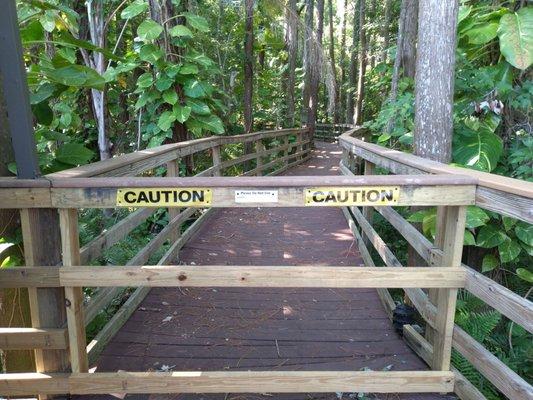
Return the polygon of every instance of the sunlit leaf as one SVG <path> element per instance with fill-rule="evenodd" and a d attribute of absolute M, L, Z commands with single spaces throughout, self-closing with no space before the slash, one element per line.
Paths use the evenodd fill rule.
<path fill-rule="evenodd" d="M 497 257 L 492 254 L 488 254 L 484 256 L 482 263 L 482 272 L 488 272 L 493 270 L 499 266 L 499 261 Z"/>
<path fill-rule="evenodd" d="M 533 62 L 533 8 L 529 7 L 523 7 L 518 12 L 507 14 L 501 17 L 498 32 L 500 43 L 500 50 L 508 62 L 517 68 L 523 70 L 527 69 Z"/>
<path fill-rule="evenodd" d="M 176 115 L 176 119 L 181 123 L 183 123 L 188 120 L 189 117 L 191 113 L 191 108 L 187 106 L 184 106 L 177 104 L 173 107 L 174 114 Z"/>
<path fill-rule="evenodd" d="M 205 18 L 194 14 L 188 13 L 184 13 L 185 18 L 186 17 L 187 21 L 191 27 L 202 32 L 207 32 L 211 29 L 209 29 L 209 25 L 206 19 Z"/>
<path fill-rule="evenodd" d="M 94 152 L 89 149 L 82 144 L 78 143 L 68 143 L 61 145 L 57 150 L 55 154 L 57 160 L 63 163 L 71 165 L 79 165 L 84 164 L 90 161 L 94 157 Z"/>
<path fill-rule="evenodd" d="M 477 236 L 477 242 L 478 246 L 486 248 L 492 248 L 498 246 L 506 241 L 510 241 L 510 239 L 500 228 L 493 225 L 484 225 L 480 230 Z"/>
<path fill-rule="evenodd" d="M 189 28 L 184 25 L 177 25 L 173 27 L 169 30 L 170 37 L 171 36 L 176 37 L 186 37 L 190 38 L 195 37 L 193 33 Z"/>
<path fill-rule="evenodd" d="M 513 240 L 509 239 L 510 240 L 506 240 L 498 246 L 499 255 L 502 262 L 503 263 L 509 262 L 515 259 L 520 254 L 521 250 L 520 245 Z"/>
<path fill-rule="evenodd" d="M 172 105 L 176 104 L 178 100 L 178 96 L 175 90 L 174 89 L 170 89 L 166 91 L 162 94 L 162 96 L 164 101 Z"/>
<path fill-rule="evenodd" d="M 176 122 L 176 116 L 173 112 L 169 111 L 164 111 L 160 116 L 158 120 L 157 125 L 162 131 L 166 131 L 169 130 L 172 125 L 175 120 Z"/>
<path fill-rule="evenodd" d="M 137 35 L 143 40 L 147 41 L 156 39 L 160 36 L 163 31 L 163 27 L 155 21 L 149 19 L 142 22 L 137 29 Z"/>
<path fill-rule="evenodd" d="M 142 0 L 137 0 L 122 10 L 122 11 L 120 15 L 122 19 L 129 19 L 134 17 L 140 14 L 148 9 L 148 4 L 146 1 Z"/>

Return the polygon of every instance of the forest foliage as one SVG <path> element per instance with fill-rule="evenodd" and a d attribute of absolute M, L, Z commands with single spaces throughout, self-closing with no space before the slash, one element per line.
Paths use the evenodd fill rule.
<path fill-rule="evenodd" d="M 28 76 L 40 168 L 45 174 L 117 155 L 173 142 L 213 135 L 244 133 L 245 55 L 244 2 L 228 0 L 19 0 L 18 4 L 19 24 Z M 299 126 L 308 122 L 305 101 L 314 42 L 318 42 L 320 54 L 315 60 L 322 83 L 317 87 L 318 104 L 317 122 L 352 123 L 358 98 L 361 102 L 360 116 L 378 144 L 412 152 L 414 130 L 414 78 L 394 62 L 403 55 L 397 46 L 403 0 L 313 1 L 260 0 L 253 5 L 253 129 Z M 531 65 L 533 61 L 533 8 L 523 1 L 461 1 L 458 18 L 454 105 L 452 164 L 529 181 L 533 179 L 533 140 L 531 120 L 533 89 Z M 530 296 L 533 282 L 533 226 L 473 206 L 468 209 L 465 241 L 468 264 L 523 296 Z M 455 321 L 526 379 L 533 379 L 531 335 L 463 292 Z M 166 223 L 167 215 L 159 212 L 125 242 L 111 249 L 105 262 L 123 263 L 127 255 L 147 240 L 143 232 L 155 232 Z M 499 398 L 497 390 L 456 353 L 453 363 L 490 398 Z M 82 220 L 82 239 L 89 240 L 110 221 L 88 212 Z M 435 234 L 436 209 L 426 209 L 409 216 L 410 221 L 420 223 L 428 238 Z M 316 16 L 309 21 L 304 18 L 311 4 Z M 20 243 L 20 236 L 0 239 L 6 243 Z M 19 262 L 13 257 L 2 260 L 5 266 Z M 288 27 L 298 32 L 291 37 Z"/>

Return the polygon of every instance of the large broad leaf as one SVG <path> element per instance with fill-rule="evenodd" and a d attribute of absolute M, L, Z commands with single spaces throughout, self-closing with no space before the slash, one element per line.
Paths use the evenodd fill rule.
<path fill-rule="evenodd" d="M 153 83 L 153 77 L 151 73 L 145 73 L 141 75 L 140 75 L 137 81 L 137 86 L 140 88 L 146 88 L 152 85 Z"/>
<path fill-rule="evenodd" d="M 499 261 L 497 257 L 492 254 L 488 254 L 484 256 L 482 263 L 482 272 L 487 272 L 491 271 L 499 266 Z"/>
<path fill-rule="evenodd" d="M 170 111 L 164 111 L 160 116 L 158 120 L 157 125 L 162 131 L 166 131 L 169 130 L 172 125 L 172 124 L 176 119 L 176 117 L 174 113 Z"/>
<path fill-rule="evenodd" d="M 139 54 L 141 60 L 146 61 L 152 64 L 153 64 L 158 60 L 163 57 L 164 54 L 163 51 L 156 46 L 152 44 L 145 44 L 145 45 L 141 47 Z"/>
<path fill-rule="evenodd" d="M 191 108 L 187 106 L 184 106 L 177 104 L 173 107 L 173 110 L 177 120 L 181 123 L 183 123 L 187 121 L 190 116 L 191 112 Z"/>
<path fill-rule="evenodd" d="M 207 116 L 201 116 L 197 117 L 199 121 L 201 121 L 203 128 L 207 130 L 217 134 L 221 134 L 225 132 L 224 128 L 223 123 L 221 119 L 215 115 L 211 115 Z"/>
<path fill-rule="evenodd" d="M 526 70 L 533 62 L 533 8 L 529 7 L 521 8 L 517 13 L 512 13 L 502 16 L 498 30 L 498 34 L 500 41 L 500 48 L 501 52 L 509 63 L 519 69 Z"/>
<path fill-rule="evenodd" d="M 184 87 L 184 92 L 187 97 L 196 98 L 204 97 L 206 94 L 206 92 L 201 82 L 198 81 L 193 79 L 190 79 L 185 82 Z"/>
<path fill-rule="evenodd" d="M 486 248 L 492 248 L 500 245 L 506 241 L 510 241 L 510 239 L 499 227 L 492 225 L 484 225 L 480 230 L 477 236 L 477 242 L 478 246 Z"/>
<path fill-rule="evenodd" d="M 186 100 L 186 104 L 192 109 L 192 112 L 198 115 L 208 115 L 212 112 L 211 111 L 208 105 L 200 100 L 190 98 Z"/>
<path fill-rule="evenodd" d="M 209 25 L 206 19 L 200 16 L 194 14 L 188 13 L 184 13 L 185 18 L 186 16 L 187 21 L 191 27 L 202 32 L 207 32 L 210 30 Z"/>
<path fill-rule="evenodd" d="M 518 268 L 516 271 L 517 275 L 522 279 L 530 283 L 533 283 L 533 273 L 527 269 L 523 268 Z"/>
<path fill-rule="evenodd" d="M 169 34 L 174 37 L 185 37 L 192 38 L 194 35 L 192 31 L 187 27 L 183 25 L 176 25 L 169 30 Z"/>
<path fill-rule="evenodd" d="M 167 90 L 162 94 L 163 100 L 167 103 L 172 105 L 176 104 L 178 100 L 178 96 L 175 90 L 174 89 L 170 89 L 168 90 Z"/>
<path fill-rule="evenodd" d="M 142 22 L 137 29 L 137 35 L 143 40 L 153 40 L 158 38 L 163 31 L 163 27 L 155 21 L 149 19 Z"/>
<path fill-rule="evenodd" d="M 501 244 L 498 247 L 499 254 L 501 259 L 502 263 L 506 263 L 511 261 L 515 259 L 521 253 L 521 248 L 519 244 L 509 239 L 505 241 Z"/>
<path fill-rule="evenodd" d="M 148 9 L 148 4 L 146 1 L 142 0 L 135 0 L 132 4 L 128 5 L 121 13 L 120 15 L 122 19 L 129 19 L 134 17 L 142 13 L 143 12 Z"/>
<path fill-rule="evenodd" d="M 93 158 L 94 152 L 87 148 L 83 144 L 77 143 L 66 143 L 59 148 L 56 152 L 56 159 L 61 162 L 66 164 L 73 165 L 77 165 L 84 164 L 88 162 Z"/>
<path fill-rule="evenodd" d="M 48 82 L 45 82 L 45 83 L 39 86 L 36 92 L 32 93 L 30 93 L 30 103 L 33 105 L 37 104 L 47 99 L 52 96 L 56 89 L 56 85 L 53 84 Z"/>
<path fill-rule="evenodd" d="M 476 228 L 482 226 L 486 224 L 490 218 L 481 208 L 474 206 L 468 206 L 467 210 L 466 221 L 466 228 Z"/>
<path fill-rule="evenodd" d="M 477 26 L 467 31 L 466 35 L 469 39 L 469 43 L 479 45 L 487 43 L 492 40 L 497 36 L 498 27 L 499 27 L 498 23 L 492 22 L 494 23 L 485 23 L 480 26 Z"/>
<path fill-rule="evenodd" d="M 515 227 L 515 231 L 516 235 L 522 242 L 531 247 L 533 246 L 533 225 L 521 222 Z"/>
<path fill-rule="evenodd" d="M 493 133 L 499 122 L 499 118 L 490 116 L 478 124 L 480 125 L 474 125 L 465 119 L 465 124 L 470 128 L 457 134 L 454 149 L 454 160 L 458 163 L 471 168 L 490 172 L 495 168 L 503 152 L 503 143 L 502 139 Z"/>
<path fill-rule="evenodd" d="M 104 90 L 105 79 L 93 69 L 82 65 L 72 65 L 55 69 L 43 69 L 43 71 L 49 80 L 68 86 L 93 88 L 99 90 Z"/>

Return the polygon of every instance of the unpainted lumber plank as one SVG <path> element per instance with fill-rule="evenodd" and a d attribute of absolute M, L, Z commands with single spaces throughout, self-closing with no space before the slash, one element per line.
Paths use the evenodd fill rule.
<path fill-rule="evenodd" d="M 36 349 L 67 349 L 68 345 L 66 330 L 59 328 L 52 329 L 34 328 L 0 328 L 0 349 L 5 350 Z"/>

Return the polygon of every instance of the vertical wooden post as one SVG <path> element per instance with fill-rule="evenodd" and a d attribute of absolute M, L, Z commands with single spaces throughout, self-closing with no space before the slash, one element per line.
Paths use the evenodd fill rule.
<path fill-rule="evenodd" d="M 434 350 L 432 366 L 434 370 L 449 370 L 452 345 L 452 340 L 457 294 L 457 289 L 437 289 L 436 302 L 437 311 L 435 323 L 434 342 Z M 447 206 L 444 211 L 445 215 L 443 218 L 444 224 L 442 232 L 442 248 L 443 252 L 442 263 L 442 267 L 460 267 L 463 247 L 464 234 L 466 218 L 466 206 Z"/>
<path fill-rule="evenodd" d="M 372 206 L 365 206 L 367 207 L 363 207 L 363 209 L 362 213 L 364 217 L 368 222 L 371 226 L 372 224 L 374 210 Z M 375 164 L 372 163 L 366 160 L 364 162 L 364 174 L 367 175 L 373 175 L 375 172 Z M 363 241 L 365 245 L 365 246 L 369 247 L 370 243 L 369 238 L 365 235 L 363 235 Z"/>
<path fill-rule="evenodd" d="M 72 372 L 88 372 L 88 361 L 86 347 L 87 346 L 86 339 L 85 325 L 83 313 L 83 301 L 84 297 L 82 287 L 65 287 L 66 309 L 69 339 L 70 359 Z M 77 209 L 59 209 L 62 240 L 63 266 L 71 266 L 80 264 L 79 240 Z"/>
<path fill-rule="evenodd" d="M 178 159 L 167 162 L 166 164 L 167 172 L 166 177 L 179 177 L 179 159 Z M 176 217 L 180 214 L 180 208 L 172 207 L 168 207 L 168 217 L 169 223 Z M 179 239 L 181 226 L 179 226 L 169 235 L 171 242 L 174 242 Z"/>
<path fill-rule="evenodd" d="M 262 176 L 263 174 L 263 166 L 262 153 L 264 152 L 265 148 L 264 144 L 263 144 L 262 140 L 258 140 L 255 142 L 256 160 L 256 164 L 257 176 Z"/>
<path fill-rule="evenodd" d="M 285 160 L 284 162 L 284 166 L 287 167 L 289 163 L 289 158 L 288 156 L 290 151 L 288 145 L 289 147 L 289 135 L 285 135 L 287 136 L 284 136 L 284 145 L 285 149 L 283 153 L 283 156 Z"/>
<path fill-rule="evenodd" d="M 55 266 L 61 262 L 61 239 L 57 209 L 20 209 L 24 249 L 25 266 Z M 63 288 L 28 288 L 31 313 L 32 327 L 37 328 L 59 328 L 64 325 L 66 319 L 65 300 Z M 35 353 L 36 372 L 58 372 L 66 370 L 69 364 L 68 353 L 64 350 L 45 350 L 37 349 Z"/>
<path fill-rule="evenodd" d="M 221 176 L 220 163 L 221 165 L 221 151 L 220 146 L 214 146 L 212 149 L 212 161 L 214 169 L 213 174 L 213 176 Z"/>
<path fill-rule="evenodd" d="M 443 250 L 443 244 L 444 232 L 446 224 L 446 207 L 444 206 L 437 207 L 436 228 L 435 239 L 434 244 L 435 248 Z M 430 343 L 434 345 L 434 330 L 431 326 L 426 326 L 425 335 L 426 340 Z M 437 289 L 428 289 L 428 298 L 432 304 L 436 304 L 438 291 Z M 429 263 L 429 267 L 438 266 L 441 264 L 436 264 L 434 259 L 432 258 Z"/>
<path fill-rule="evenodd" d="M 297 147 L 296 148 L 297 153 L 298 153 L 302 152 L 303 148 L 303 145 L 300 143 L 302 142 L 304 137 L 301 131 L 298 131 L 297 136 L 297 143 L 299 143 Z M 298 155 L 300 156 L 297 156 L 296 160 L 300 160 L 304 157 L 302 155 Z"/>

